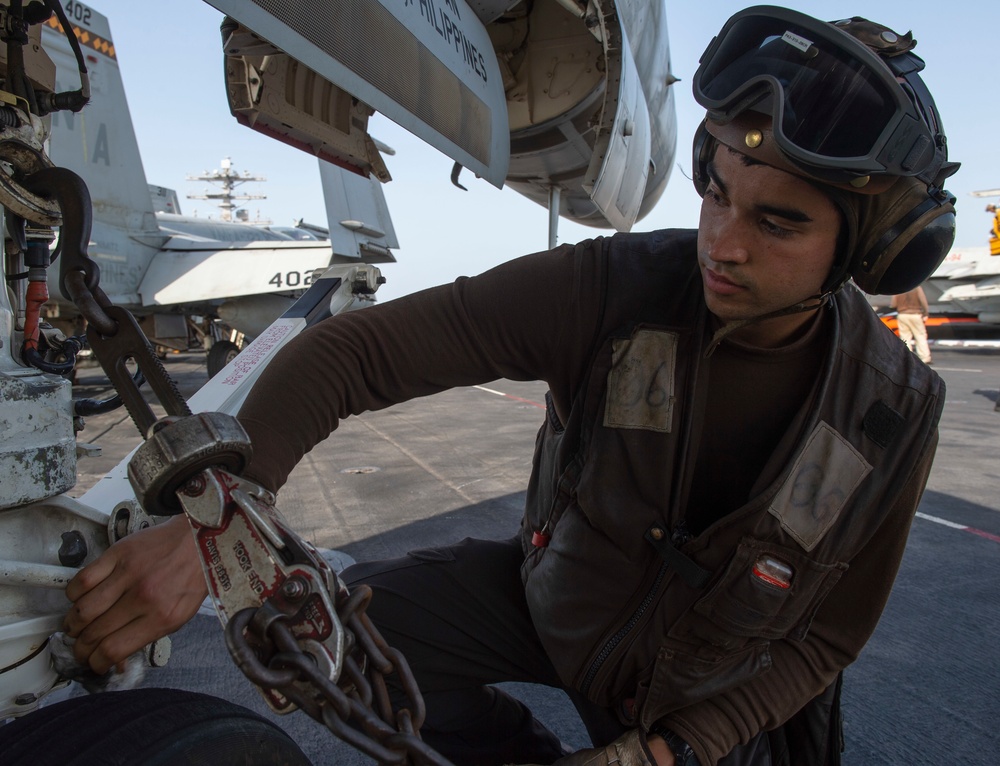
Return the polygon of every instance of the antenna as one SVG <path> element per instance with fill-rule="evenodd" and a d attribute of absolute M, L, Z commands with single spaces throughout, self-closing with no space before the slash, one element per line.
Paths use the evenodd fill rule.
<path fill-rule="evenodd" d="M 268 180 L 262 176 L 252 176 L 247 170 L 241 175 L 234 169 L 231 157 L 224 157 L 220 163 L 221 169 L 205 171 L 200 175 L 185 177 L 190 181 L 203 181 L 222 187 L 220 192 L 207 192 L 202 195 L 187 194 L 188 199 L 218 200 L 218 207 L 222 210 L 220 217 L 222 221 L 231 222 L 235 220 L 242 222 L 256 224 L 270 224 L 270 220 L 260 219 L 259 214 L 254 221 L 250 221 L 248 213 L 244 210 L 238 210 L 235 201 L 257 200 L 266 199 L 266 195 L 255 194 L 236 194 L 234 190 L 240 185 L 250 182 L 262 182 Z"/>

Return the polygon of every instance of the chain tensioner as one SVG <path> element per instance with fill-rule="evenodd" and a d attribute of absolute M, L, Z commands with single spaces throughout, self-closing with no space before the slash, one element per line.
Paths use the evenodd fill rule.
<path fill-rule="evenodd" d="M 227 646 L 240 670 L 258 687 L 268 705 L 279 714 L 300 708 L 346 742 L 380 763 L 449 765 L 447 761 L 418 737 L 425 713 L 422 696 L 402 654 L 388 645 L 365 613 L 372 593 L 365 585 L 350 591 L 312 546 L 296 535 L 284 521 L 269 491 L 237 475 L 252 455 L 249 440 L 236 418 L 220 413 L 202 413 L 188 417 L 164 419 L 150 429 L 150 437 L 138 450 L 128 466 L 129 481 L 146 510 L 156 514 L 186 513 L 192 528 L 212 598 L 225 628 Z M 401 688 L 406 704 L 394 708 L 389 695 L 387 678 Z"/>

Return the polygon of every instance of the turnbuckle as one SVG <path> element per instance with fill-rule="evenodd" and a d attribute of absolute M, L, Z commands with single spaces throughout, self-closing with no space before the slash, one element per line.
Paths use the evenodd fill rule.
<path fill-rule="evenodd" d="M 227 645 L 239 669 L 255 684 L 271 709 L 281 714 L 301 709 L 347 743 L 383 764 L 449 766 L 449 762 L 419 739 L 425 708 L 416 681 L 401 653 L 388 645 L 365 613 L 372 593 L 365 585 L 350 591 L 316 551 L 289 528 L 267 490 L 238 475 L 252 456 L 248 438 L 236 418 L 220 413 L 201 413 L 195 416 L 166 418 L 150 428 L 151 438 L 138 448 L 128 467 L 128 477 L 143 506 L 154 513 L 185 513 L 192 529 L 211 597 L 225 629 Z M 392 675 L 406 697 L 404 706 L 394 710 L 385 680 Z"/>

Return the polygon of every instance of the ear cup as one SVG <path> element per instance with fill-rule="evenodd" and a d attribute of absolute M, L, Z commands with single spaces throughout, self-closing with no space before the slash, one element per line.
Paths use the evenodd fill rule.
<path fill-rule="evenodd" d="M 704 119 L 699 125 L 694 136 L 693 144 L 692 181 L 699 196 L 704 198 L 709 182 L 707 171 L 707 166 L 714 154 L 716 144 L 716 140 L 707 130 Z"/>
<path fill-rule="evenodd" d="M 869 287 L 862 286 L 868 293 L 890 295 L 897 294 L 911 290 L 923 282 L 935 271 L 949 251 L 955 239 L 955 212 L 945 212 L 928 224 L 914 236 L 890 262 L 881 277 Z"/>
<path fill-rule="evenodd" d="M 859 199 L 859 238 L 850 270 L 851 275 L 862 290 L 871 294 L 896 294 L 913 288 L 929 277 L 945 257 L 955 239 L 955 198 L 946 191 L 929 193 L 924 183 L 914 178 L 901 178 L 888 192 L 872 197 Z"/>

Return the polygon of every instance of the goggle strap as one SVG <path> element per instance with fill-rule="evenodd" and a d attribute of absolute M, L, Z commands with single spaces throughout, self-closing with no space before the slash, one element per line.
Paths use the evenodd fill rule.
<path fill-rule="evenodd" d="M 926 65 L 922 58 L 911 52 L 907 52 L 901 55 L 891 56 L 880 56 L 881 59 L 897 77 L 906 77 L 911 74 L 918 73 L 924 69 Z"/>

